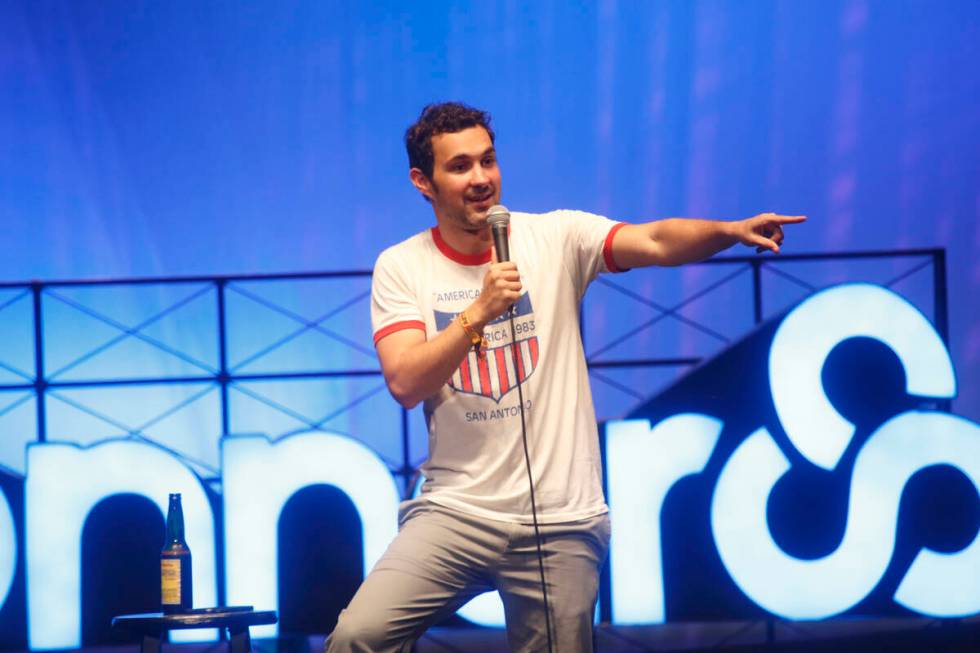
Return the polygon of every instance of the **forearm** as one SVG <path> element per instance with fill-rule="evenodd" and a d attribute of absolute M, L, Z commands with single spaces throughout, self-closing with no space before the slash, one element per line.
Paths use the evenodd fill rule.
<path fill-rule="evenodd" d="M 420 342 L 411 346 L 401 348 L 391 363 L 385 366 L 385 377 L 390 391 L 395 399 L 406 408 L 410 408 L 439 391 L 460 365 L 473 346 L 470 338 L 458 321 L 455 319 L 432 340 Z M 471 306 L 467 310 L 474 327 L 480 333 L 483 329 L 486 320 Z"/>
<path fill-rule="evenodd" d="M 672 266 L 703 260 L 738 243 L 753 247 L 758 251 L 767 250 L 778 254 L 783 238 L 783 225 L 805 222 L 806 216 L 790 216 L 771 213 L 763 213 L 752 217 L 731 222 L 696 219 L 685 219 L 673 218 L 635 225 L 627 225 L 616 233 L 612 245 L 613 258 L 618 267 L 625 269 L 655 265 Z"/>
<path fill-rule="evenodd" d="M 704 260 L 732 246 L 738 242 L 729 222 L 698 219 L 689 219 L 671 218 L 652 222 L 642 226 L 647 229 L 647 236 L 650 240 L 654 260 L 651 264 L 665 266 L 674 266 Z"/>

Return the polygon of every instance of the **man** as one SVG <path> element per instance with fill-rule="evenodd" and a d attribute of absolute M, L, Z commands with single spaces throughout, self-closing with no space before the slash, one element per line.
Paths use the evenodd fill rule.
<path fill-rule="evenodd" d="M 578 306 L 587 286 L 597 274 L 653 265 L 673 265 L 702 260 L 738 242 L 777 252 L 783 239 L 782 225 L 805 219 L 768 214 L 733 222 L 673 219 L 632 226 L 573 210 L 539 215 L 514 213 L 510 223 L 511 262 L 496 262 L 486 212 L 500 200 L 501 181 L 488 114 L 454 102 L 427 106 L 406 134 L 411 182 L 432 205 L 438 225 L 382 252 L 375 266 L 372 294 L 374 340 L 386 381 L 394 398 L 409 409 L 422 401 L 429 429 L 429 457 L 422 470 L 426 479 L 420 497 L 402 504 L 400 531 L 341 616 L 328 644 L 328 651 L 405 651 L 429 627 L 481 592 L 497 588 L 504 602 L 509 644 L 514 651 L 546 651 L 549 620 L 553 649 L 565 653 L 592 650 L 592 624 L 600 571 L 608 547 L 609 525 L 602 489 L 596 425 L 578 324 Z M 539 523 L 550 619 L 545 619 L 534 522 Z M 536 502 L 532 511 L 522 434 L 524 420 Z"/>

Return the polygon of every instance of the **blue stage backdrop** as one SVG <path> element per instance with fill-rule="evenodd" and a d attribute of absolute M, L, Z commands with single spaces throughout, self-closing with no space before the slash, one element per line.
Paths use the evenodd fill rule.
<path fill-rule="evenodd" d="M 302 442 L 324 460 L 371 453 L 361 468 L 385 472 L 335 484 L 357 501 L 359 487 L 383 488 L 385 502 L 342 558 L 349 587 L 393 531 L 393 502 L 412 487 L 411 471 L 426 455 L 420 410 L 402 414 L 377 375 L 366 302 L 373 259 L 384 248 L 433 223 L 431 209 L 408 184 L 402 133 L 425 103 L 456 98 L 493 112 L 504 179 L 503 202 L 515 210 L 584 209 L 629 221 L 680 215 L 732 219 L 770 210 L 811 216 L 788 234 L 787 253 L 946 247 L 951 356 L 959 396 L 951 404 L 958 434 L 980 418 L 980 112 L 980 4 L 973 2 L 601 2 L 393 3 L 331 2 L 13 2 L 0 4 L 0 281 L 355 270 L 364 274 L 340 278 L 129 285 L 46 285 L 40 294 L 47 445 L 24 451 L 39 435 L 32 291 L 23 285 L 0 288 L 0 487 L 17 519 L 1 523 L 0 572 L 17 594 L 0 615 L 1 646 L 26 646 L 26 619 L 57 613 L 64 623 L 34 625 L 30 646 L 41 650 L 103 640 L 78 623 L 106 623 L 105 614 L 85 613 L 70 596 L 65 610 L 28 609 L 24 559 L 24 514 L 42 515 L 44 506 L 83 510 L 126 484 L 108 474 L 75 493 L 63 471 L 111 453 L 138 482 L 184 483 L 189 522 L 204 535 L 237 516 L 268 517 L 273 511 L 249 511 L 259 464 L 302 469 Z M 725 262 L 600 279 L 588 293 L 583 312 L 589 362 L 662 357 L 694 362 L 708 360 L 818 288 L 846 280 L 880 283 L 904 297 L 938 327 L 943 318 L 933 296 L 937 260 L 929 253 L 877 259 L 794 260 L 762 267 L 764 307 L 754 316 L 749 264 Z M 724 563 L 745 596 L 739 616 L 758 616 L 759 607 L 786 618 L 832 615 L 859 600 L 858 613 L 901 612 L 892 601 L 917 545 L 905 531 L 924 523 L 932 487 L 954 487 L 957 529 L 933 548 L 950 554 L 976 536 L 976 495 L 949 462 L 932 481 L 909 480 L 915 513 L 891 524 L 897 555 L 876 554 L 885 581 L 862 579 L 854 597 L 829 596 L 822 612 L 804 613 L 784 597 L 769 597 L 760 571 L 742 568 L 726 544 L 700 579 L 709 584 Z M 686 367 L 592 370 L 599 419 L 645 417 L 640 440 L 696 392 L 687 381 L 655 399 Z M 719 415 L 729 426 L 718 446 L 705 446 L 704 479 L 727 479 L 728 495 L 740 496 L 738 462 L 772 444 L 753 430 L 764 424 L 795 465 L 808 455 L 778 423 L 755 378 L 742 384 L 767 413 L 735 415 L 724 402 L 685 407 Z M 705 607 L 670 589 L 683 578 L 677 538 L 662 541 L 666 615 L 711 619 L 727 596 Z M 83 547 L 68 561 L 39 538 L 36 575 L 59 565 L 100 570 L 98 546 Z M 202 535 L 194 541 L 200 574 L 215 577 L 214 563 L 235 568 L 237 548 Z M 102 541 L 118 531 L 97 505 L 83 531 L 51 542 Z M 307 504 L 343 504 L 320 488 L 293 501 L 284 522 L 305 528 Z M 701 481 L 686 479 L 663 505 L 666 519 L 678 516 L 678 495 L 710 504 Z M 255 433 L 279 437 L 311 430 L 337 434 L 288 440 L 274 457 Z M 849 465 L 882 425 L 868 418 L 844 459 Z M 153 501 L 130 495 L 121 498 L 124 511 L 157 520 Z M 814 540 L 812 551 L 779 531 L 774 538 L 805 558 L 826 552 L 828 542 Z M 933 595 L 908 591 L 913 613 L 950 615 L 955 608 L 920 609 Z M 216 339 L 219 294 L 227 317 L 225 362 Z M 82 597 L 103 596 L 101 579 L 79 578 Z M 276 590 L 227 585 L 227 599 Z M 890 375 L 881 396 L 899 386 L 901 371 L 885 356 Z M 85 450 L 58 443 L 89 444 L 120 436 L 130 438 Z M 715 368 L 749 353 L 748 345 L 728 351 Z M 199 588 L 204 603 L 217 601 L 215 582 Z M 875 418 L 907 408 L 937 409 L 891 402 Z M 117 379 L 157 379 L 151 383 L 92 386 Z M 604 597 L 606 615 L 630 598 Z M 653 609 L 619 620 L 657 621 Z M 690 531 L 705 539 L 707 511 Z M 913 475 L 920 460 L 910 455 L 905 465 Z M 768 347 L 773 327 L 755 339 Z M 150 487 L 160 501 L 171 487 Z M 25 493 L 35 505 L 21 514 Z M 728 534 L 723 519 L 709 527 Z"/>

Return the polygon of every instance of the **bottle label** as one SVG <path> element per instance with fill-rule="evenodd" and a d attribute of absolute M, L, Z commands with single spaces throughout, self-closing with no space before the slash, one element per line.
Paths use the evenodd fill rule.
<path fill-rule="evenodd" d="M 165 605 L 179 605 L 181 602 L 181 560 L 178 558 L 170 558 L 166 559 L 161 559 L 161 603 Z"/>

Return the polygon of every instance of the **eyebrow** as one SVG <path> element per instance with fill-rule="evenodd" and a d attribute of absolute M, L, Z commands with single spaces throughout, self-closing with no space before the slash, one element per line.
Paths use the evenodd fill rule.
<path fill-rule="evenodd" d="M 468 160 L 472 158 L 482 158 L 490 154 L 495 154 L 495 146 L 490 146 L 480 154 L 476 156 L 471 156 L 465 153 L 458 154 L 450 159 L 446 161 L 446 165 L 448 165 L 461 160 Z"/>

